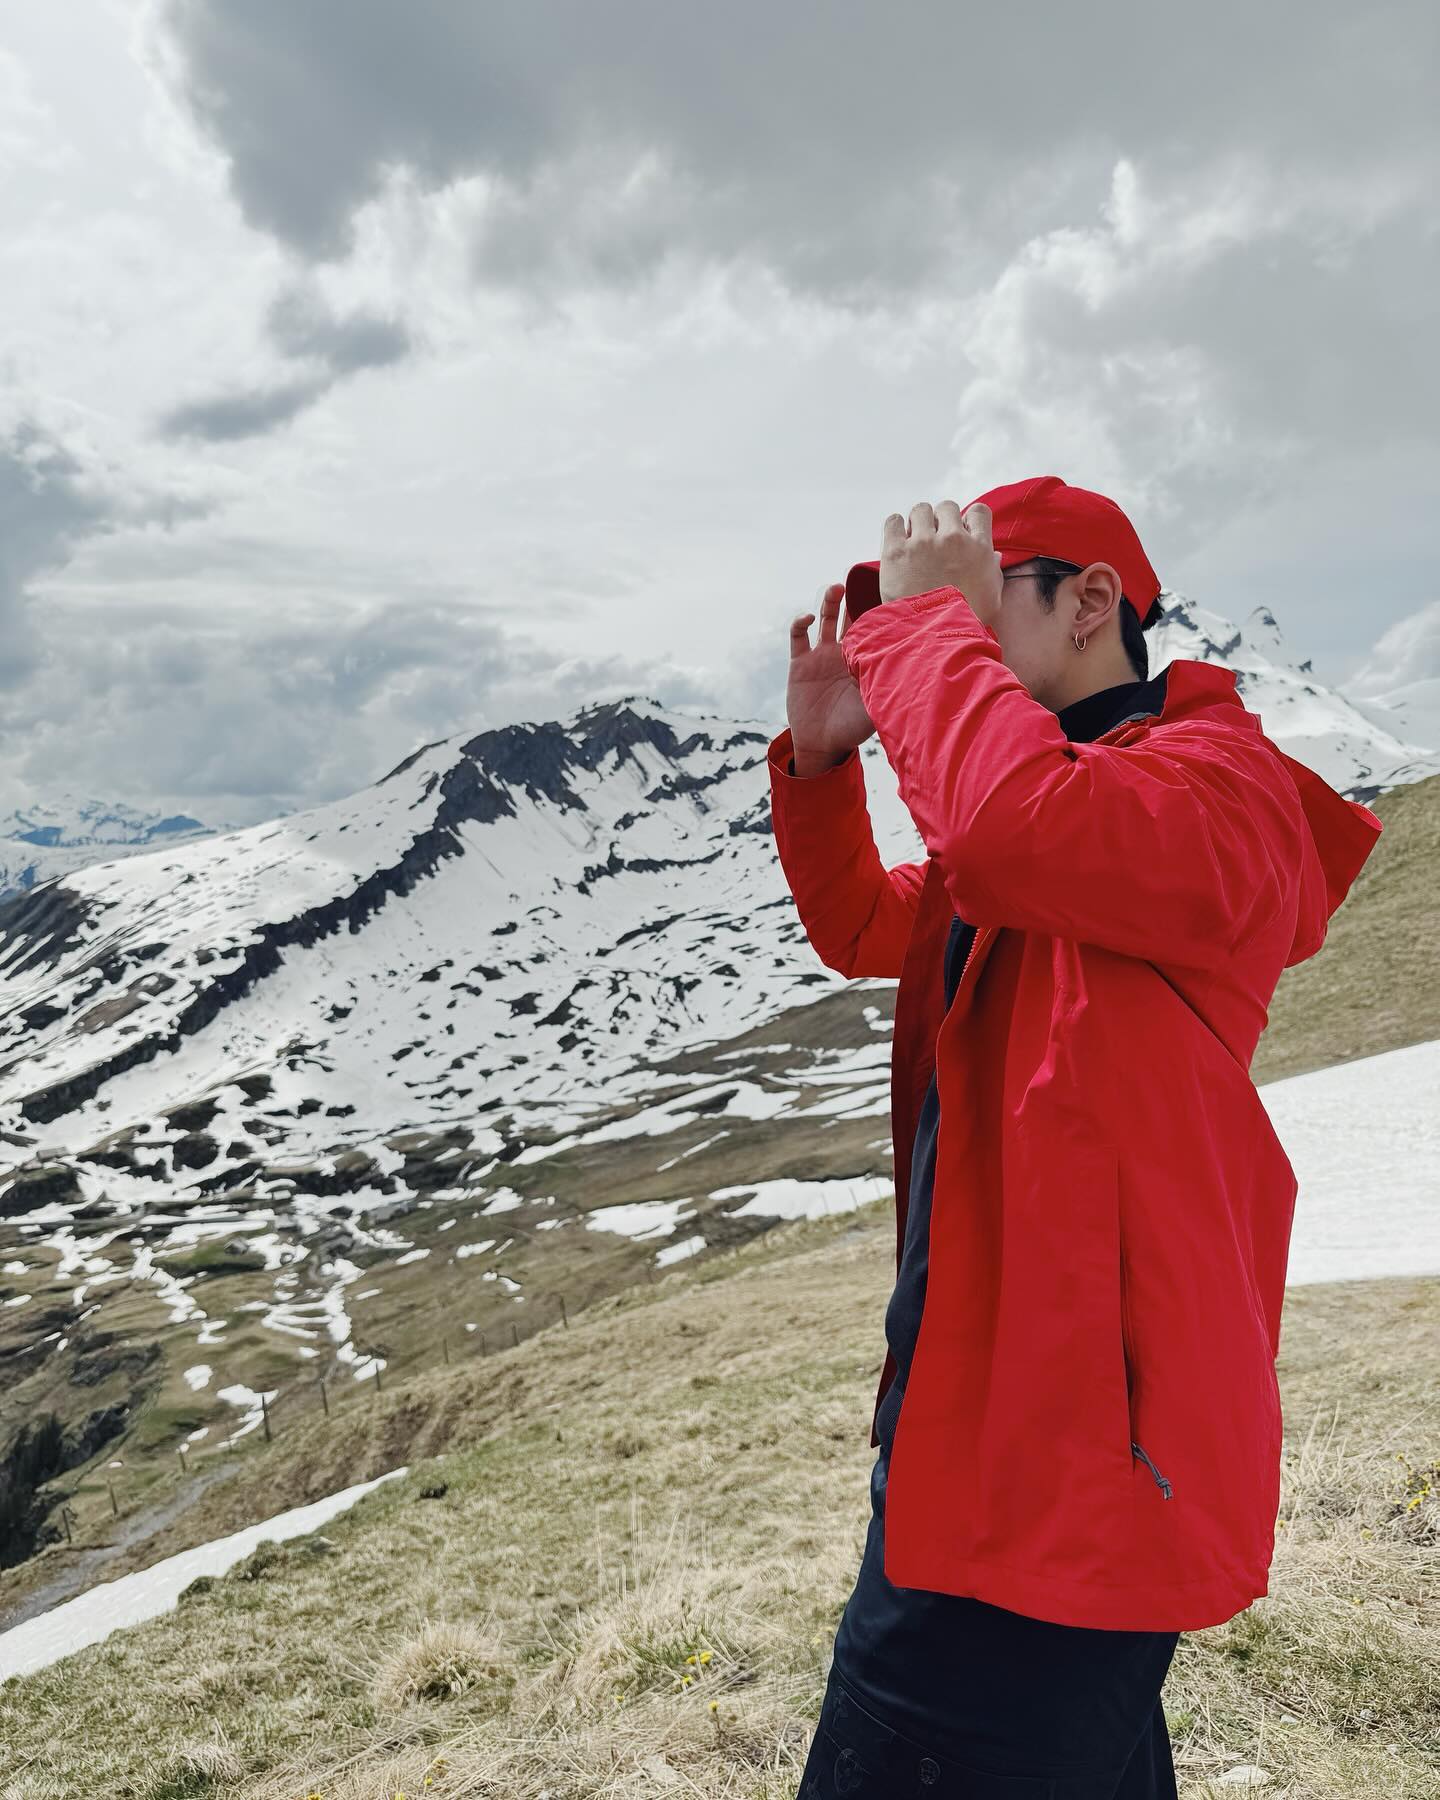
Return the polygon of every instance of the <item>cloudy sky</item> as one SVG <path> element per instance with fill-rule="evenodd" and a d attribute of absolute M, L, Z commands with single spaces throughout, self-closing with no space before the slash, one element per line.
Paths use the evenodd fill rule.
<path fill-rule="evenodd" d="M 372 782 L 420 742 L 633 693 L 782 724 L 788 622 L 858 558 L 877 556 L 885 514 L 1043 472 L 1109 493 L 1129 511 L 1165 584 L 1238 621 L 1263 602 L 1323 679 L 1374 692 L 1440 673 L 1437 138 L 1437 10 L 1424 4 L 1095 5 L 805 4 L 402 0 L 52 0 L 5 9 L 0 44 L 0 807 L 77 792 L 242 824 Z"/>

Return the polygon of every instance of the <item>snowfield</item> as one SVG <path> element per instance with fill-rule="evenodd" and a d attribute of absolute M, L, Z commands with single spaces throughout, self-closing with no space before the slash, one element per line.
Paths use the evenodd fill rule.
<path fill-rule="evenodd" d="M 0 1635 L 0 1680 L 37 1670 L 109 1636 L 113 1631 L 143 1622 L 172 1608 L 184 1587 L 201 1575 L 219 1576 L 247 1556 L 263 1540 L 280 1541 L 310 1533 L 384 1482 L 407 1474 L 407 1465 L 318 1501 L 299 1506 L 237 1532 L 174 1555 L 148 1568 L 97 1586 Z"/>

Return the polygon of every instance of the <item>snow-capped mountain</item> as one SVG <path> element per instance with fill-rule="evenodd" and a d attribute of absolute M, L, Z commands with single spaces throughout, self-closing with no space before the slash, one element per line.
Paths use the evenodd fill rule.
<path fill-rule="evenodd" d="M 340 1136 L 370 1142 L 377 1130 L 467 1117 L 498 1092 L 515 1114 L 538 1109 L 550 1129 L 580 1124 L 601 1093 L 612 1103 L 637 1063 L 781 1010 L 806 972 L 800 952 L 776 959 L 776 932 L 797 933 L 793 920 L 756 917 L 780 909 L 761 762 L 769 733 L 757 724 L 686 717 L 642 698 L 584 710 L 565 724 L 516 725 L 427 745 L 361 794 L 283 819 L 83 870 L 0 909 L 0 976 L 9 1005 L 0 1023 L 0 1055 L 11 1060 L 0 1122 L 43 1154 L 115 1139 L 240 1076 L 263 1072 L 289 1097 L 315 1102 L 286 1140 L 290 1153 L 321 1154 Z M 878 828 L 914 851 L 919 844 L 891 784 Z"/>
<path fill-rule="evenodd" d="M 884 1191 L 888 1009 L 815 963 L 775 864 L 763 763 L 768 725 L 685 716 L 639 698 L 426 745 L 361 794 L 289 818 L 96 865 L 13 898 L 0 912 L 0 1226 L 0 1352 L 9 1370 L 77 1406 L 115 1427 L 131 1397 L 115 1327 L 165 1346 L 164 1374 L 142 1359 L 131 1380 L 158 1383 L 200 1433 L 258 1422 L 258 1394 L 284 1384 L 281 1365 L 371 1374 L 437 1316 L 457 1332 L 526 1329 L 560 1291 L 575 1304 L 793 1211 Z M 921 853 L 882 758 L 872 744 L 877 833 L 895 859 Z M 796 1155 L 817 1179 L 788 1179 Z"/>
<path fill-rule="evenodd" d="M 90 799 L 62 796 L 50 801 L 30 804 L 0 817 L 0 901 L 58 875 L 64 876 L 98 861 L 142 853 L 163 845 L 182 841 L 225 828 L 208 826 L 184 814 L 168 815 Z"/>

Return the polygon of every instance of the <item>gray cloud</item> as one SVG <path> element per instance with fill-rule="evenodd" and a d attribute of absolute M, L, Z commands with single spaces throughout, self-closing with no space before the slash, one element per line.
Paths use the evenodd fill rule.
<path fill-rule="evenodd" d="M 265 321 L 269 338 L 286 356 L 318 358 L 337 376 L 390 365 L 402 360 L 414 348 L 411 332 L 403 322 L 361 310 L 340 318 L 315 294 L 293 285 L 274 297 Z"/>
<path fill-rule="evenodd" d="M 157 428 L 160 435 L 170 439 L 195 438 L 211 442 L 233 441 L 264 434 L 289 421 L 321 398 L 335 383 L 331 376 L 296 378 L 265 388 L 217 395 L 176 406 L 161 416 Z"/>
<path fill-rule="evenodd" d="M 274 296 L 265 319 L 266 336 L 281 354 L 320 365 L 315 372 L 252 388 L 239 388 L 178 404 L 162 414 L 155 428 L 162 438 L 226 442 L 264 435 L 290 422 L 318 402 L 344 377 L 398 363 L 415 348 L 411 331 L 402 321 L 362 310 L 338 316 L 318 293 L 294 284 Z"/>
<path fill-rule="evenodd" d="M 795 290 L 872 300 L 938 279 L 968 241 L 980 267 L 1023 219 L 1044 230 L 1118 157 L 1143 145 L 1163 177 L 1205 166 L 1217 148 L 1335 173 L 1435 156 L 1428 106 L 1438 36 L 1435 10 L 1391 1 L 1362 16 L 1340 0 L 1270 7 L 1261 20 L 1244 0 L 1179 12 L 1125 0 L 1074 10 L 1024 0 L 959 16 L 941 0 L 900 0 L 885 9 L 847 0 L 816 10 L 741 0 L 725 9 L 542 0 L 511 9 L 456 7 L 452 1 L 291 0 L 161 0 L 160 17 L 195 121 L 229 158 L 232 189 L 249 222 L 322 261 L 349 255 L 355 213 L 401 167 L 426 191 L 481 174 L 497 186 L 476 249 L 486 279 L 543 289 L 576 274 L 627 285 L 675 253 L 752 258 L 776 269 Z"/>
<path fill-rule="evenodd" d="M 637 570 L 592 571 L 583 545 L 528 543 L 490 558 L 490 591 L 415 569 L 412 559 L 322 543 L 285 543 L 242 532 L 178 530 L 214 510 L 204 495 L 158 493 L 106 465 L 81 436 L 22 411 L 0 426 L 0 676 L 7 698 L 0 724 L 0 764 L 10 798 L 72 790 L 247 822 L 347 794 L 384 773 L 419 742 L 521 718 L 556 718 L 581 705 L 638 691 L 686 702 L 708 697 L 700 677 L 672 666 L 665 645 L 654 651 L 561 654 L 516 630 L 515 592 L 524 591 L 528 617 L 572 621 L 600 598 L 619 604 L 631 594 Z M 103 557 L 88 554 L 104 535 Z"/>
<path fill-rule="evenodd" d="M 204 815 L 246 823 L 339 797 L 377 779 L 419 743 L 514 720 L 558 718 L 584 704 L 638 692 L 681 704 L 707 701 L 709 686 L 697 673 L 671 668 L 664 655 L 582 655 L 563 659 L 482 612 L 411 598 L 316 612 L 298 606 L 268 614 L 261 633 L 246 605 L 210 606 L 201 615 L 186 601 L 132 601 L 110 594 L 102 606 L 71 599 L 45 622 L 41 674 L 7 711 L 0 742 L 11 780 L 36 793 L 70 790 L 169 806 L 181 802 Z M 53 707 L 53 684 L 63 678 L 68 696 L 63 716 Z"/>
<path fill-rule="evenodd" d="M 1031 1 L 960 17 L 940 0 L 904 0 L 886 10 L 842 0 L 818 13 L 745 0 L 724 11 L 548 0 L 509 10 L 421 0 L 399 10 L 380 0 L 158 1 L 170 68 L 195 121 L 227 157 L 232 190 L 247 219 L 304 257 L 326 262 L 353 250 L 356 214 L 400 172 L 423 193 L 464 182 L 472 277 L 555 318 L 588 287 L 628 292 L 674 269 L 764 269 L 800 300 L 859 315 L 898 352 L 921 315 L 920 355 L 947 329 L 958 361 L 960 488 L 1050 468 L 1146 508 L 1181 550 L 1219 513 L 1262 502 L 1333 452 L 1341 428 L 1352 456 L 1408 442 L 1430 457 L 1440 377 L 1428 314 L 1440 271 L 1440 243 L 1429 223 L 1440 158 L 1427 85 L 1440 43 L 1440 11 L 1390 0 L 1363 19 L 1341 0 L 1289 1 L 1258 15 L 1240 0 L 1182 13 L 1123 0 L 1067 11 Z"/>
<path fill-rule="evenodd" d="M 115 500 L 74 452 L 50 428 L 22 413 L 0 428 L 0 641 L 0 686 L 13 691 L 32 680 L 45 653 L 28 601 L 29 586 L 37 577 L 64 565 L 84 538 L 114 529 L 118 510 Z"/>

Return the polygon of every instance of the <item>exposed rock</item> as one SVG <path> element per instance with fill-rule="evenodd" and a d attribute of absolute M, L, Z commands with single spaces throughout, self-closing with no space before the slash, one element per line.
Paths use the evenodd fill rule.
<path fill-rule="evenodd" d="M 134 1378 L 143 1374 L 161 1355 L 160 1345 L 154 1341 L 138 1342 L 119 1339 L 117 1333 L 98 1331 L 89 1335 L 77 1349 L 75 1362 L 69 1378 L 73 1386 L 93 1388 L 113 1374 Z"/>
<path fill-rule="evenodd" d="M 15 1217 L 47 1204 L 74 1205 L 82 1199 L 78 1177 L 73 1167 L 65 1164 L 47 1164 L 18 1171 L 10 1182 L 0 1190 L 0 1217 Z"/>
<path fill-rule="evenodd" d="M 46 1515 L 63 1496 L 46 1486 L 54 1477 L 85 1462 L 126 1427 L 130 1408 L 123 1402 L 95 1410 L 67 1432 L 58 1415 L 50 1411 L 23 1424 L 0 1459 L 0 1567 L 9 1567 L 28 1558 L 41 1543 L 59 1535 L 55 1528 L 45 1528 Z"/>
<path fill-rule="evenodd" d="M 176 1107 L 162 1116 L 174 1130 L 189 1133 L 204 1133 L 221 1107 L 218 1099 L 210 1098 Z"/>
<path fill-rule="evenodd" d="M 172 1147 L 172 1160 L 175 1168 L 203 1168 L 214 1162 L 219 1154 L 219 1146 L 216 1140 L 205 1131 L 189 1132 L 176 1140 Z"/>

